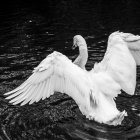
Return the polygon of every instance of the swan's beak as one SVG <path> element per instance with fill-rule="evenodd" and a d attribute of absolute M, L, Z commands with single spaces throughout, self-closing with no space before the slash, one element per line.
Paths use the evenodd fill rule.
<path fill-rule="evenodd" d="M 76 45 L 73 45 L 72 47 L 73 51 L 76 47 Z"/>

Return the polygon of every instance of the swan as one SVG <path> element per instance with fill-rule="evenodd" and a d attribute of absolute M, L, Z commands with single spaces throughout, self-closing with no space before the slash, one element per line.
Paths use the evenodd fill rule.
<path fill-rule="evenodd" d="M 125 110 L 121 112 L 117 109 L 116 104 L 114 100 L 117 95 L 121 93 L 121 89 L 130 95 L 134 95 L 136 83 L 136 65 L 140 65 L 140 36 L 136 36 L 132 34 L 119 32 L 115 32 L 110 35 L 108 39 L 107 48 L 106 52 L 102 61 L 98 63 L 95 63 L 93 69 L 89 71 L 85 70 L 85 65 L 88 59 L 88 51 L 86 42 L 84 38 L 80 35 L 74 36 L 73 41 L 73 47 L 79 47 L 79 55 L 73 63 L 69 58 L 61 53 L 55 51 L 47 56 L 37 67 L 35 67 L 31 76 L 17 88 L 9 92 L 5 93 L 6 99 L 10 100 L 9 103 L 15 105 L 20 103 L 21 106 L 27 104 L 27 103 L 31 104 L 40 100 L 48 98 L 56 92 L 64 93 L 68 95 L 74 99 L 78 106 L 82 114 L 86 116 L 90 120 L 94 120 L 100 123 L 111 125 L 120 125 L 125 116 L 127 116 L 127 112 Z"/>

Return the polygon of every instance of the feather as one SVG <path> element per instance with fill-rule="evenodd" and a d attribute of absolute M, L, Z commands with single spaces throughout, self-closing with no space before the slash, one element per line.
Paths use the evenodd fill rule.
<path fill-rule="evenodd" d="M 28 95 L 27 95 L 25 100 L 21 103 L 21 107 L 22 106 L 26 104 L 30 101 L 32 96 L 36 90 L 37 88 L 38 87 L 34 85 L 33 87 L 32 85 L 32 88 Z"/>

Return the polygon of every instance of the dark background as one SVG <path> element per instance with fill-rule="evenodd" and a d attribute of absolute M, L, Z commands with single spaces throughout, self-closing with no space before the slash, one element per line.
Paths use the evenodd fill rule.
<path fill-rule="evenodd" d="M 136 91 L 134 96 L 130 96 L 124 93 L 121 94 L 116 100 L 117 107 L 120 111 L 127 110 L 128 116 L 123 121 L 121 126 L 109 126 L 104 124 L 100 124 L 94 121 L 90 121 L 82 115 L 73 99 L 64 94 L 57 93 L 49 98 L 34 104 L 21 107 L 18 105 L 14 106 L 8 103 L 3 94 L 19 86 L 32 72 L 33 68 L 37 66 L 46 56 L 56 50 L 66 55 L 73 60 L 78 56 L 78 50 L 73 51 L 71 47 L 73 43 L 72 40 L 73 36 L 80 33 L 86 40 L 89 52 L 89 58 L 86 67 L 89 71 L 93 67 L 94 63 L 101 61 L 106 50 L 108 36 L 113 32 L 118 30 L 121 31 L 140 35 L 140 4 L 139 0 L 110 0 L 112 1 L 104 0 L 59 0 L 29 1 L 21 0 L 9 1 L 5 0 L 0 5 L 0 140 L 97 140 L 101 139 L 116 140 L 131 140 L 140 139 L 140 92 L 140 67 L 137 68 L 137 82 Z"/>

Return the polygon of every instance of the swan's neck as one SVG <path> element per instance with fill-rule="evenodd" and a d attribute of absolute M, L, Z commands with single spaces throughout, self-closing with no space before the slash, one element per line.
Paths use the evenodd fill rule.
<path fill-rule="evenodd" d="M 88 53 L 87 46 L 83 45 L 79 46 L 79 56 L 84 57 L 82 58 L 87 58 L 88 57 Z"/>
<path fill-rule="evenodd" d="M 79 52 L 78 61 L 78 65 L 83 69 L 85 69 L 85 66 L 87 62 L 88 58 L 88 54 L 87 45 L 83 44 L 85 45 L 80 45 L 79 48 Z"/>

